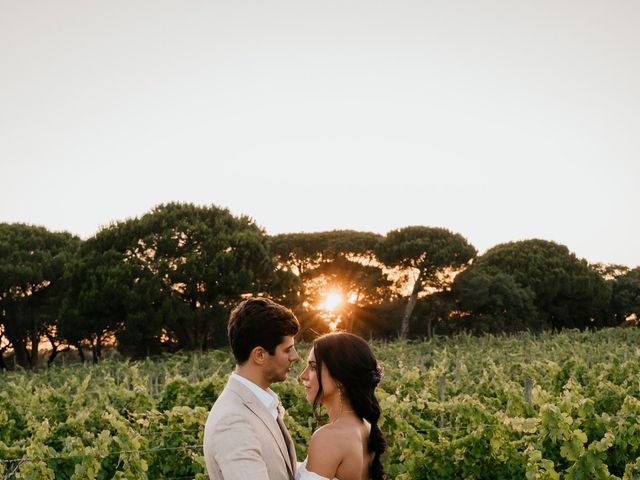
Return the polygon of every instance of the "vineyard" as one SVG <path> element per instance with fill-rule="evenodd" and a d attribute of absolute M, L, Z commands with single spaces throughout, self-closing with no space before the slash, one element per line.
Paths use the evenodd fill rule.
<path fill-rule="evenodd" d="M 640 479 L 640 329 L 609 329 L 593 333 L 572 331 L 558 334 L 440 338 L 425 342 L 374 342 L 373 346 L 386 373 L 378 391 L 383 413 L 382 426 L 389 444 L 384 463 L 390 479 Z M 0 479 L 206 479 L 201 449 L 203 428 L 210 406 L 222 389 L 233 366 L 226 350 L 199 355 L 175 355 L 138 362 L 105 361 L 95 366 L 79 365 L 56 367 L 37 373 L 14 371 L 0 374 Z M 305 457 L 306 441 L 315 425 L 301 385 L 292 379 L 274 386 L 288 412 L 286 420 L 296 443 L 299 460 Z M 309 346 L 300 345 L 301 357 Z"/>

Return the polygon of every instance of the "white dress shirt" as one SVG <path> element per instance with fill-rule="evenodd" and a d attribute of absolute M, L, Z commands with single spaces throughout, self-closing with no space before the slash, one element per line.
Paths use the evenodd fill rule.
<path fill-rule="evenodd" d="M 266 391 L 251 381 L 240 375 L 235 372 L 233 372 L 230 377 L 239 382 L 251 390 L 260 401 L 276 420 L 278 413 L 279 398 L 269 387 Z"/>

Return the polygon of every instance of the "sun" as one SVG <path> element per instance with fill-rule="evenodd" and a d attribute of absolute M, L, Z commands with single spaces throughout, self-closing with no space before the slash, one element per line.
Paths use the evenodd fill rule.
<path fill-rule="evenodd" d="M 323 309 L 329 311 L 334 311 L 342 305 L 343 301 L 342 295 L 336 291 L 331 291 L 326 294 L 323 302 L 319 306 Z"/>

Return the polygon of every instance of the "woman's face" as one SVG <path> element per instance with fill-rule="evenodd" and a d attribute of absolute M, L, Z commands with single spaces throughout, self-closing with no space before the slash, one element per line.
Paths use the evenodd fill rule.
<path fill-rule="evenodd" d="M 303 372 L 299 375 L 299 379 L 303 382 L 306 398 L 309 403 L 313 403 L 319 389 L 319 384 L 317 374 L 315 352 L 314 354 L 314 349 L 311 349 L 308 355 L 307 364 Z M 338 389 L 335 381 L 330 375 L 326 366 L 323 366 L 321 375 L 323 390 L 323 395 L 319 402 L 324 403 L 325 399 L 336 393 Z"/>

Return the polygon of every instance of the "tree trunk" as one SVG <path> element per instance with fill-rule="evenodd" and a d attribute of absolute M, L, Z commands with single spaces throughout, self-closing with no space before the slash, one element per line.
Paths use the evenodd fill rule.
<path fill-rule="evenodd" d="M 74 345 L 77 349 L 78 353 L 80 357 L 81 363 L 84 364 L 86 359 L 85 358 L 84 352 L 82 346 L 79 344 L 81 343 L 75 343 Z"/>
<path fill-rule="evenodd" d="M 208 351 L 209 347 L 210 340 L 212 335 L 211 334 L 211 323 L 205 320 L 204 330 L 203 335 L 203 341 L 201 346 L 202 348 L 202 352 L 204 352 Z M 211 318 L 213 318 L 212 315 Z"/>
<path fill-rule="evenodd" d="M 27 337 L 28 335 L 20 329 L 18 316 L 23 312 L 17 307 L 12 305 L 12 308 L 6 312 L 6 315 L 4 321 L 4 334 L 12 347 L 14 355 L 14 364 L 16 364 L 23 368 L 30 368 L 30 356 L 26 347 Z"/>
<path fill-rule="evenodd" d="M 359 288 L 356 292 L 356 297 L 354 301 L 351 305 L 347 303 L 348 307 L 347 322 L 346 331 L 350 333 L 354 332 L 353 331 L 354 319 L 354 313 L 356 306 L 360 305 L 361 290 Z"/>
<path fill-rule="evenodd" d="M 8 349 L 8 345 L 6 345 L 0 349 L 0 370 L 8 370 L 8 367 L 4 360 L 4 354 L 7 349 Z"/>
<path fill-rule="evenodd" d="M 54 360 L 58 353 L 58 346 L 52 341 L 52 337 L 48 335 L 47 336 L 48 338 L 52 347 L 52 348 L 51 352 L 47 361 L 47 367 L 50 368 Z"/>
<path fill-rule="evenodd" d="M 305 285 L 303 279 L 304 271 L 304 267 L 301 265 L 296 265 L 299 274 L 300 282 L 300 288 L 297 295 L 299 295 L 297 304 L 293 306 L 293 311 L 301 325 L 301 326 L 306 323 L 306 310 L 305 305 L 307 295 Z"/>
<path fill-rule="evenodd" d="M 400 338 L 405 339 L 408 337 L 409 329 L 409 324 L 411 316 L 417 302 L 418 294 L 420 290 L 420 282 L 421 272 L 419 272 L 418 276 L 415 281 L 412 291 L 404 311 L 402 321 L 400 334 Z"/>
<path fill-rule="evenodd" d="M 352 333 L 353 329 L 353 316 L 351 311 L 350 311 L 346 314 L 345 323 L 345 331 L 349 333 Z"/>
<path fill-rule="evenodd" d="M 186 336 L 186 345 L 188 350 L 194 350 L 197 343 L 196 336 L 195 327 L 193 324 L 193 319 L 185 319 L 186 324 L 184 329 Z"/>
<path fill-rule="evenodd" d="M 181 339 L 183 344 L 186 339 L 186 350 L 192 351 L 196 349 L 198 345 L 198 327 L 197 308 L 195 304 L 195 300 L 191 300 L 190 303 L 191 310 L 183 320 L 182 325 L 185 336 Z"/>
<path fill-rule="evenodd" d="M 101 358 L 101 351 L 102 347 L 101 340 L 99 336 L 96 336 L 95 342 L 93 345 L 92 349 L 93 363 L 95 364 L 99 363 L 99 362 Z"/>
<path fill-rule="evenodd" d="M 40 338 L 39 331 L 38 321 L 33 309 L 29 309 L 29 314 L 31 322 L 31 332 L 30 337 L 31 345 L 30 360 L 31 368 L 36 371 L 38 367 L 39 353 L 38 351 Z"/>
<path fill-rule="evenodd" d="M 55 341 L 55 338 L 49 333 L 51 332 L 46 331 L 45 334 L 51 345 L 52 349 L 52 350 L 47 361 L 47 367 L 51 366 L 58 353 L 59 353 L 58 346 Z"/>
<path fill-rule="evenodd" d="M 13 342 L 12 341 L 15 361 L 18 365 L 24 368 L 31 368 L 30 361 L 30 356 L 26 346 L 24 339 L 23 341 Z"/>
<path fill-rule="evenodd" d="M 53 350 L 52 351 L 48 359 L 47 363 L 47 367 L 51 367 L 55 359 L 59 353 L 61 353 L 69 351 L 71 349 L 68 346 L 62 349 L 58 349 L 58 346 L 52 343 Z"/>
<path fill-rule="evenodd" d="M 196 342 L 195 349 L 200 352 L 204 351 L 204 345 L 206 342 L 206 322 L 202 315 L 202 311 L 195 311 L 196 327 L 195 338 Z"/>

